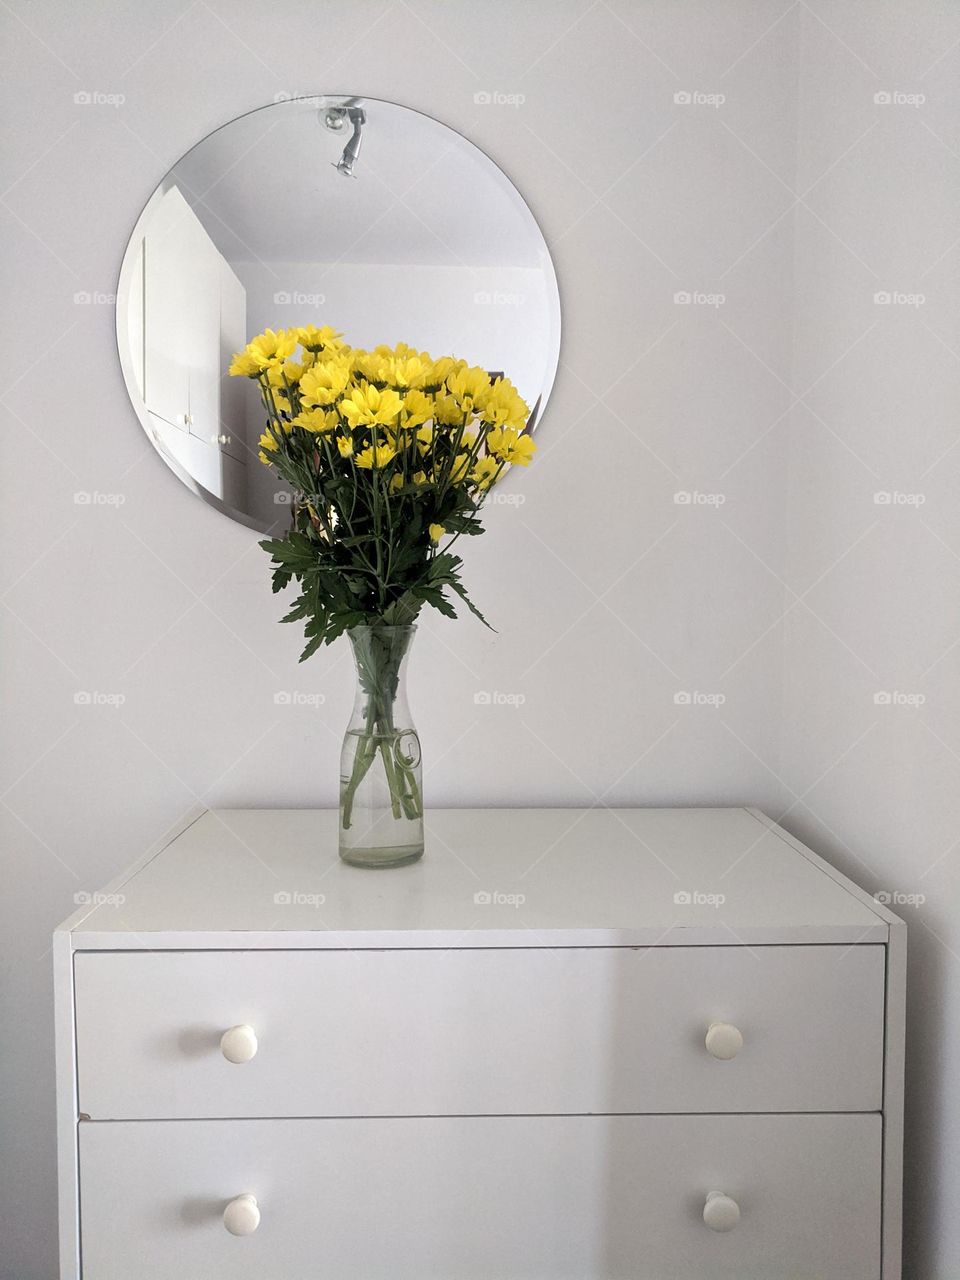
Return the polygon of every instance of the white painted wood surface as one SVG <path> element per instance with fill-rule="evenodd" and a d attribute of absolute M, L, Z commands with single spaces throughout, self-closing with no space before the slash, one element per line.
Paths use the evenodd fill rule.
<path fill-rule="evenodd" d="M 450 950 L 79 954 L 75 966 L 80 1109 L 95 1119 L 240 1116 L 437 1115 L 626 1112 L 864 1111 L 881 1109 L 883 1057 L 884 948 L 878 945 L 830 946 Z M 706 1050 L 706 1032 L 718 1020 L 735 1022 L 745 1043 L 734 1061 L 718 1061 Z M 256 1055 L 240 1065 L 225 1060 L 220 1037 L 235 1024 L 248 1024 L 256 1034 Z"/>
<path fill-rule="evenodd" d="M 95 905 L 75 928 L 76 945 L 88 948 L 309 946 L 318 947 L 650 945 L 886 942 L 888 914 L 789 845 L 781 833 L 744 809 L 587 810 L 440 810 L 427 813 L 427 853 L 422 861 L 371 881 L 372 873 L 338 860 L 336 811 L 219 810 L 206 813 L 160 855 L 133 875 L 122 888 L 123 903 Z"/>
<path fill-rule="evenodd" d="M 88 1280 L 303 1280 L 322 1277 L 435 1280 L 706 1280 L 877 1280 L 880 1270 L 880 1119 L 877 1115 L 835 1116 L 566 1117 L 142 1122 L 87 1124 L 80 1130 L 85 1274 Z M 255 1196 L 261 1216 L 255 1233 L 238 1239 L 225 1230 L 222 1211 L 240 1193 Z M 717 1189 L 737 1200 L 740 1223 L 725 1235 L 710 1230 L 701 1218 L 708 1193 Z"/>

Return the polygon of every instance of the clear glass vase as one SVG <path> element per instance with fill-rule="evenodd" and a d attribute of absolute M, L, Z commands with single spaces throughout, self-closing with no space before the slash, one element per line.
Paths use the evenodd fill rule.
<path fill-rule="evenodd" d="M 348 631 L 356 667 L 357 685 L 353 713 L 346 732 L 341 757 L 339 847 L 342 860 L 362 867 L 395 867 L 420 859 L 424 849 L 420 742 L 408 708 L 405 685 L 407 660 L 416 626 L 399 626 L 359 626 Z"/>

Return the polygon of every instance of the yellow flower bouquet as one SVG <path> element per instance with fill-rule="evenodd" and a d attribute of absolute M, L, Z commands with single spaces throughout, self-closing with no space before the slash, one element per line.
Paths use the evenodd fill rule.
<path fill-rule="evenodd" d="M 484 499 L 509 465 L 528 465 L 536 446 L 526 429 L 530 411 L 510 380 L 446 355 L 438 359 L 403 344 L 366 350 L 350 348 L 332 328 L 309 326 L 261 333 L 233 358 L 229 373 L 257 381 L 266 417 L 259 455 L 293 490 L 293 519 L 287 534 L 261 542 L 274 563 L 274 592 L 295 580 L 300 592 L 283 622 L 304 621 L 307 641 L 301 660 L 346 632 L 353 642 L 360 686 L 341 785 L 341 852 L 354 861 L 378 864 L 410 861 L 417 844 L 415 831 L 384 831 L 375 796 L 367 795 L 369 825 L 358 846 L 349 836 L 359 789 L 375 787 L 369 773 L 378 759 L 390 818 L 401 824 L 422 828 L 419 743 L 412 728 L 396 723 L 401 670 L 415 620 L 424 604 L 456 617 L 451 594 L 484 620 L 468 597 L 460 578 L 461 559 L 449 549 L 462 536 L 481 534 L 480 513 Z"/>

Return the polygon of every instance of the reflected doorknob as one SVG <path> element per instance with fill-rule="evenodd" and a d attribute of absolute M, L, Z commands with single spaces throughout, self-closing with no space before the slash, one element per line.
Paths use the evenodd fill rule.
<path fill-rule="evenodd" d="M 230 1028 L 224 1032 L 220 1040 L 220 1047 L 224 1057 L 230 1062 L 240 1064 L 250 1061 L 256 1054 L 258 1050 L 258 1040 L 254 1030 L 250 1025 L 242 1024 Z"/>
<path fill-rule="evenodd" d="M 261 1216 L 256 1197 L 249 1193 L 244 1193 L 229 1202 L 223 1212 L 223 1223 L 228 1232 L 236 1236 L 244 1236 L 249 1235 L 256 1231 L 260 1223 Z"/>
<path fill-rule="evenodd" d="M 732 1230 L 740 1221 L 740 1208 L 736 1201 L 723 1193 L 714 1191 L 708 1194 L 703 1211 L 703 1220 L 706 1226 L 716 1232 L 723 1233 Z"/>
<path fill-rule="evenodd" d="M 743 1036 L 739 1029 L 732 1024 L 721 1022 L 715 1022 L 710 1024 L 705 1037 L 705 1045 L 708 1052 L 717 1060 L 729 1060 L 737 1056 L 743 1046 Z"/>

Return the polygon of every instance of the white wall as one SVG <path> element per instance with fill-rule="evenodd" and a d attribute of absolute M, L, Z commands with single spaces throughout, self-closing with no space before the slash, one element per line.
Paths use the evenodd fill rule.
<path fill-rule="evenodd" d="M 283 92 L 367 92 L 425 109 L 470 135 L 518 182 L 553 249 L 564 306 L 564 352 L 535 467 L 510 483 L 518 502 L 491 509 L 488 535 L 468 549 L 467 585 L 499 630 L 425 617 L 411 676 L 432 804 L 755 803 L 779 813 L 844 751 L 875 710 L 856 693 L 861 664 L 797 605 L 784 581 L 803 589 L 853 542 L 875 484 L 831 434 L 794 396 L 845 350 L 875 279 L 853 275 L 832 234 L 793 200 L 858 135 L 857 120 L 830 121 L 814 85 L 845 101 L 858 74 L 808 9 L 750 0 L 447 3 L 377 0 L 316 7 L 316 40 L 301 4 L 211 0 L 196 6 L 127 0 L 70 11 L 49 0 L 6 8 L 4 239 L 12 264 L 4 406 L 8 443 L 3 494 L 5 622 L 3 789 L 6 978 L 6 1153 L 4 1277 L 47 1280 L 55 1274 L 53 1082 L 49 932 L 74 901 L 141 853 L 191 803 L 332 805 L 350 693 L 347 651 L 339 646 L 298 668 L 299 635 L 283 627 L 255 535 L 201 505 L 162 466 L 127 404 L 114 347 L 112 307 L 73 296 L 111 293 L 128 231 L 165 168 L 210 128 Z M 956 453 L 922 482 L 912 480 L 951 443 L 956 357 L 920 340 L 915 316 L 890 312 L 885 342 L 865 368 L 850 362 L 818 384 L 835 395 L 829 426 L 900 489 L 937 485 L 938 509 L 882 511 L 883 525 L 816 588 L 819 614 L 878 671 L 865 688 L 913 688 L 950 639 L 954 558 L 920 522 L 957 547 L 947 499 Z M 953 654 L 928 676 L 939 691 L 922 714 L 873 731 L 786 820 L 870 887 L 910 888 L 951 843 L 955 761 L 928 733 L 958 745 L 949 718 Z M 899 290 L 947 248 L 956 160 L 900 115 L 882 128 L 909 129 L 886 155 L 909 172 L 839 164 L 817 193 L 843 236 Z M 925 1038 L 913 1068 L 925 1094 L 913 1108 L 911 1178 L 938 1150 L 931 1138 L 945 1081 L 937 1008 L 952 960 L 925 927 L 944 933 L 955 859 L 948 854 L 923 882 L 936 889 L 913 931 L 914 1021 Z M 869 7 L 832 20 L 861 58 L 934 56 L 960 34 L 931 4 L 912 5 L 912 26 L 879 36 Z M 924 1193 L 910 1204 L 922 1280 L 947 1280 L 957 1268 L 933 1261 L 930 1163 Z M 321 709 L 274 704 L 281 689 L 324 693 Z M 474 705 L 481 689 L 523 693 L 522 708 Z M 723 694 L 722 707 L 676 705 L 679 690 Z M 954 347 L 944 299 L 922 317 Z M 946 108 L 928 122 L 956 149 L 959 140 Z M 78 691 L 123 697 L 122 705 L 77 705 Z M 521 106 L 474 103 L 477 92 L 523 96 Z M 121 105 L 74 103 L 76 92 L 125 96 Z M 864 211 L 864 173 L 875 173 L 877 209 Z M 960 1191 L 941 1168 L 944 1214 Z M 720 108 L 673 96 L 725 94 Z M 929 75 L 945 88 L 955 54 Z M 675 503 L 679 491 L 725 501 Z M 949 253 L 933 276 L 945 292 Z"/>
<path fill-rule="evenodd" d="M 922 905 L 893 905 L 910 924 L 906 1251 L 910 1278 L 943 1280 L 960 1274 L 960 1112 L 960 903 L 957 850 L 960 831 L 960 684 L 957 679 L 960 606 L 960 320 L 957 309 L 960 178 L 960 9 L 924 3 L 853 6 L 832 1 L 802 15 L 800 147 L 796 190 L 803 193 L 832 165 L 796 212 L 796 343 L 791 385 L 802 398 L 788 421 L 790 491 L 785 582 L 804 599 L 786 618 L 782 775 L 789 789 L 787 826 L 871 891 L 926 897 Z M 923 104 L 873 102 L 875 93 L 924 95 Z M 876 303 L 875 293 L 919 296 Z"/>

